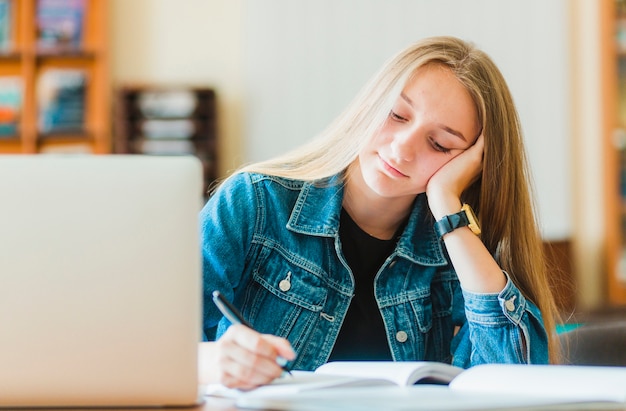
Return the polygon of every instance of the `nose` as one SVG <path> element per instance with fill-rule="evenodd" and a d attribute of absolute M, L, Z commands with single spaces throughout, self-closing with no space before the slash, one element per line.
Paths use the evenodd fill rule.
<path fill-rule="evenodd" d="M 391 153 L 396 161 L 403 162 L 409 162 L 414 161 L 418 154 L 420 141 L 419 137 L 419 130 L 412 129 L 410 130 L 404 130 L 400 132 L 396 132 L 394 135 L 390 145 Z"/>

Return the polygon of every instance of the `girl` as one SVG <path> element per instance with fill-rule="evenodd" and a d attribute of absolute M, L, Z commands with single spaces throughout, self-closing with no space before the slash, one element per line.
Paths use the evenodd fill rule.
<path fill-rule="evenodd" d="M 557 358 L 554 337 L 556 309 L 549 287 L 541 240 L 530 195 L 529 175 L 518 116 L 505 80 L 489 56 L 467 43 L 452 37 L 434 37 L 414 44 L 389 61 L 338 119 L 325 132 L 305 146 L 279 158 L 243 167 L 220 185 L 202 211 L 205 304 L 204 321 L 205 342 L 201 343 L 201 380 L 244 389 L 268 383 L 282 372 L 278 359 L 290 360 L 292 368 L 311 370 L 330 360 L 432 360 L 467 367 L 482 363 L 546 363 Z M 240 325 L 231 326 L 211 301 L 212 290 L 218 290 L 237 306 L 255 330 Z"/>

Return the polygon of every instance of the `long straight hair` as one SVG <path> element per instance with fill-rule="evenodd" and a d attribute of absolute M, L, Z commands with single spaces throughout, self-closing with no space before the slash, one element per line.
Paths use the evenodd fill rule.
<path fill-rule="evenodd" d="M 389 60 L 366 85 L 341 115 L 324 131 L 308 143 L 282 156 L 243 167 L 239 171 L 255 172 L 308 181 L 318 180 L 346 171 L 355 160 L 364 144 L 380 129 L 407 82 L 416 75 L 420 67 L 435 64 L 448 68 L 465 87 L 474 101 L 484 137 L 484 157 L 482 174 L 462 195 L 461 201 L 471 203 L 477 213 L 483 229 L 481 237 L 486 247 L 524 295 L 536 304 L 541 311 L 549 338 L 550 361 L 559 362 L 560 350 L 555 330 L 559 315 L 547 276 L 548 270 L 532 195 L 533 185 L 524 146 L 521 125 L 510 91 L 501 73 L 489 56 L 469 43 L 453 37 L 432 37 L 413 44 Z"/>

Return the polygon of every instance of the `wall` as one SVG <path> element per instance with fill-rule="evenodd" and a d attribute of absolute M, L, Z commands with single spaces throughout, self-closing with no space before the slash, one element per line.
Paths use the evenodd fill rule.
<path fill-rule="evenodd" d="M 568 7 L 567 0 L 474 0 L 470 2 L 462 0 L 369 0 L 365 8 L 362 0 L 318 0 L 310 3 L 290 0 L 245 1 L 244 14 L 244 73 L 245 77 L 246 159 L 255 160 L 264 159 L 302 143 L 320 131 L 334 118 L 385 60 L 416 39 L 434 35 L 453 35 L 473 41 L 495 60 L 508 82 L 517 105 L 525 133 L 531 166 L 534 173 L 539 209 L 544 236 L 551 240 L 568 239 L 572 234 L 570 161 L 571 157 Z"/>
<path fill-rule="evenodd" d="M 597 25 L 594 0 L 472 0 L 371 0 L 313 1 L 281 0 L 184 0 L 184 7 L 179 0 L 110 0 L 113 85 L 138 82 L 199 84 L 215 86 L 219 97 L 222 174 L 246 162 L 269 157 L 297 144 L 315 134 L 340 111 L 362 84 L 386 58 L 409 42 L 424 35 L 451 34 L 471 39 L 492 56 L 508 80 L 518 106 L 528 141 L 529 154 L 536 182 L 544 233 L 551 240 L 574 238 L 575 265 L 580 299 L 584 308 L 599 303 L 602 239 L 602 201 L 598 111 Z"/>
<path fill-rule="evenodd" d="M 218 97 L 220 149 L 221 156 L 219 166 L 222 174 L 242 163 L 242 111 L 241 12 L 242 0 L 110 0 L 111 58 L 111 76 L 114 86 L 133 83 L 198 85 L 215 87 Z"/>

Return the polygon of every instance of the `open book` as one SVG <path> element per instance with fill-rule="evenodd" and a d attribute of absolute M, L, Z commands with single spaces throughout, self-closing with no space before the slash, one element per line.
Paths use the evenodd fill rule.
<path fill-rule="evenodd" d="M 585 403 L 615 403 L 626 404 L 626 367 L 615 367 L 552 365 L 489 364 L 476 366 L 466 370 L 446 364 L 431 362 L 338 362 L 325 364 L 314 372 L 294 372 L 293 377 L 281 377 L 271 384 L 250 391 L 226 390 L 207 391 L 207 395 L 223 395 L 235 397 L 238 405 L 256 408 L 272 405 L 273 409 L 293 409 L 313 397 L 318 405 L 326 400 L 334 406 L 349 405 L 358 410 L 360 403 L 364 409 L 370 409 L 378 401 L 389 406 L 391 398 L 399 410 L 404 400 L 413 405 L 417 396 L 423 405 L 448 403 L 450 409 L 481 409 L 558 404 Z M 418 384 L 422 381 L 439 384 Z"/>
<path fill-rule="evenodd" d="M 270 384 L 248 391 L 228 389 L 219 385 L 211 385 L 207 387 L 206 394 L 217 396 L 238 397 L 243 395 L 260 397 L 293 394 L 313 390 L 344 387 L 382 386 L 387 385 L 407 386 L 419 383 L 447 384 L 455 377 L 465 370 L 464 369 L 444 363 L 424 361 L 395 362 L 391 361 L 338 361 L 326 363 L 313 371 L 292 371 L 292 375 L 285 375 Z"/>

